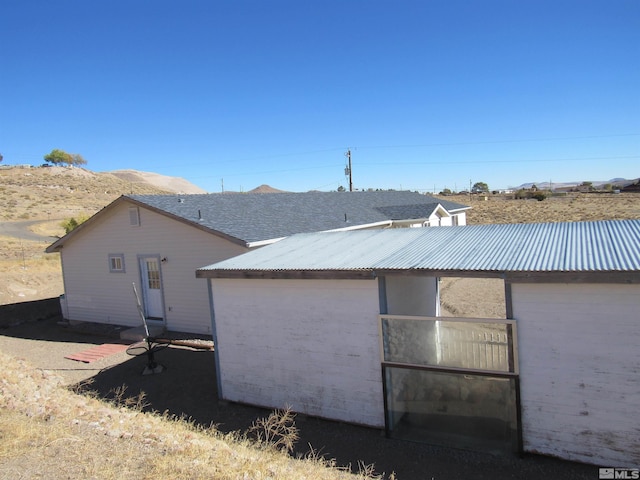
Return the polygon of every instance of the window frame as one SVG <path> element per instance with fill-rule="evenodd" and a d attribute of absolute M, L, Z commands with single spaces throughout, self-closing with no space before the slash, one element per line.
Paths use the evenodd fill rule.
<path fill-rule="evenodd" d="M 124 254 L 108 254 L 108 261 L 109 269 L 110 273 L 126 273 L 125 266 L 125 261 Z M 120 264 L 120 268 L 114 268 L 117 266 L 113 264 L 118 261 Z"/>
<path fill-rule="evenodd" d="M 135 206 L 131 206 L 128 211 L 129 215 L 129 225 L 133 227 L 138 227 L 141 225 L 140 218 L 140 212 L 139 207 Z"/>

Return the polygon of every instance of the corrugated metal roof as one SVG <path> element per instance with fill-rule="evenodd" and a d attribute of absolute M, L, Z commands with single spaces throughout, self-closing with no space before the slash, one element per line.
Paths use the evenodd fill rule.
<path fill-rule="evenodd" d="M 211 230 L 219 232 L 248 244 L 286 237 L 299 233 L 344 229 L 396 220 L 428 218 L 439 204 L 450 212 L 471 208 L 464 205 L 413 192 L 399 191 L 380 192 L 323 192 L 256 194 L 159 195 L 133 195 L 127 196 L 135 201 Z"/>
<path fill-rule="evenodd" d="M 606 221 L 529 224 L 487 225 L 376 230 L 295 235 L 269 246 L 199 269 L 203 276 L 215 272 L 215 276 L 225 276 L 224 272 L 251 271 L 298 271 L 417 270 L 483 272 L 606 272 L 615 271 L 640 272 L 640 220 L 612 220 Z"/>

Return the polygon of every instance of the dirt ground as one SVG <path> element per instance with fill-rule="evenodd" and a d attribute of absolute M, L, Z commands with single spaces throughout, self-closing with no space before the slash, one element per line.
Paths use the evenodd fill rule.
<path fill-rule="evenodd" d="M 245 431 L 256 418 L 269 414 L 264 409 L 217 401 L 214 355 L 211 350 L 199 350 L 183 347 L 169 347 L 157 353 L 156 360 L 167 368 L 162 374 L 145 376 L 141 374 L 146 364 L 145 357 L 132 357 L 122 352 L 88 364 L 65 359 L 65 355 L 78 352 L 99 344 L 114 342 L 116 338 L 107 330 L 84 330 L 59 324 L 60 318 L 51 318 L 46 320 L 21 324 L 0 330 L 0 349 L 9 354 L 26 360 L 37 367 L 63 375 L 69 385 L 84 386 L 108 398 L 115 388 L 125 385 L 131 396 L 145 392 L 150 409 L 188 417 L 203 425 L 216 424 L 221 431 Z M 597 467 L 535 455 L 513 456 L 494 456 L 421 444 L 386 438 L 380 430 L 298 415 L 296 424 L 301 430 L 296 452 L 302 454 L 308 452 L 310 446 L 327 457 L 336 459 L 338 465 L 374 464 L 378 473 L 395 471 L 399 479 L 513 479 L 547 479 L 551 478 L 584 479 L 597 478 Z"/>

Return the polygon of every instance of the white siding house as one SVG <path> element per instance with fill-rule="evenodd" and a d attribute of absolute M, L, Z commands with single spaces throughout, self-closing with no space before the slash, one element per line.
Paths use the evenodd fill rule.
<path fill-rule="evenodd" d="M 160 268 L 160 313 L 154 317 L 163 319 L 168 329 L 188 332 L 209 333 L 211 327 L 206 287 L 192 275 L 184 275 L 184 269 L 195 270 L 203 257 L 214 256 L 221 260 L 240 254 L 249 250 L 221 238 L 175 221 L 151 210 L 139 208 L 139 222 L 131 226 L 129 205 L 123 202 L 106 212 L 99 221 L 87 226 L 82 234 L 66 242 L 61 254 L 64 276 L 65 298 L 68 310 L 67 318 L 71 320 L 131 326 L 139 326 L 140 320 L 131 283 L 136 283 L 141 295 L 145 295 L 141 287 L 145 280 L 141 275 L 140 261 L 144 258 L 155 259 Z M 121 259 L 121 268 L 114 272 L 109 261 L 113 255 Z M 183 245 L 189 248 L 178 248 Z M 126 238 L 126 242 L 118 241 Z"/>
<path fill-rule="evenodd" d="M 467 207 L 452 202 L 444 203 L 431 197 L 409 192 L 312 192 L 308 193 L 256 194 L 164 195 L 137 195 L 120 197 L 77 228 L 47 248 L 47 252 L 61 252 L 65 293 L 61 301 L 65 318 L 71 321 L 104 323 L 135 327 L 141 324 L 132 287 L 136 283 L 147 319 L 158 327 L 174 331 L 212 334 L 206 284 L 195 278 L 195 269 L 207 262 L 224 260 L 300 232 L 389 228 L 414 222 L 423 223 L 435 212 L 448 218 L 454 216 L 463 222 Z"/>
<path fill-rule="evenodd" d="M 635 467 L 640 463 L 640 287 L 640 220 L 517 225 L 484 225 L 434 229 L 387 230 L 296 235 L 262 249 L 197 269 L 197 275 L 209 283 L 219 396 L 223 399 L 275 408 L 291 405 L 298 412 L 384 428 L 390 436 L 479 450 L 532 452 L 606 466 Z M 439 316 L 439 277 L 502 278 L 505 290 L 505 319 L 453 318 Z"/>

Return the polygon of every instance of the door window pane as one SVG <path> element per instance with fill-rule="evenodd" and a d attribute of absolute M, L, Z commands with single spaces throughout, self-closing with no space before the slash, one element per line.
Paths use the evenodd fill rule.
<path fill-rule="evenodd" d="M 160 274 L 157 260 L 146 260 L 148 287 L 150 289 L 160 289 Z"/>

